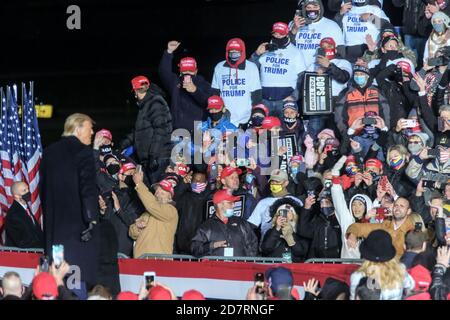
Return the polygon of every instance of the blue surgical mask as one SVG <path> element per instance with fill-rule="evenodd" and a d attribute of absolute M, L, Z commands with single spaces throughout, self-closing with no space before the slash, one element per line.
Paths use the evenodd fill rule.
<path fill-rule="evenodd" d="M 434 30 L 438 33 L 443 33 L 445 29 L 445 25 L 442 23 L 438 23 L 440 24 L 432 24 Z"/>
<path fill-rule="evenodd" d="M 234 209 L 230 208 L 232 209 L 226 209 L 224 213 L 225 217 L 229 218 L 233 216 L 234 216 Z"/>
<path fill-rule="evenodd" d="M 250 185 L 252 184 L 255 178 L 256 177 L 252 174 L 247 174 L 245 178 L 246 179 L 246 183 Z"/>
<path fill-rule="evenodd" d="M 290 168 L 291 170 L 291 175 L 294 177 L 296 177 L 299 171 L 299 167 L 292 167 Z"/>
<path fill-rule="evenodd" d="M 354 79 L 355 82 L 358 86 L 363 87 L 367 84 L 368 78 L 368 77 L 364 75 L 360 76 L 362 75 L 356 75 L 355 74 Z"/>

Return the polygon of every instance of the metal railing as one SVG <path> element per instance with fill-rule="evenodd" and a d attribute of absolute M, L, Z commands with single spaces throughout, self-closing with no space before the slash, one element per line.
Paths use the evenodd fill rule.
<path fill-rule="evenodd" d="M 13 252 L 32 253 L 39 253 L 43 254 L 44 253 L 44 249 L 40 248 L 22 248 L 12 247 L 0 246 L 0 252 Z"/>
<path fill-rule="evenodd" d="M 363 260 L 361 259 L 347 259 L 329 258 L 312 258 L 314 259 L 309 259 L 304 262 L 304 263 L 317 264 L 362 264 Z"/>
<path fill-rule="evenodd" d="M 238 262 L 250 262 L 257 263 L 270 264 L 284 263 L 286 262 L 283 258 L 261 257 L 235 257 L 213 256 L 209 256 L 197 257 L 189 255 L 180 255 L 174 254 L 176 255 L 158 254 L 143 254 L 137 259 L 156 259 L 160 260 L 181 261 L 215 261 Z"/>

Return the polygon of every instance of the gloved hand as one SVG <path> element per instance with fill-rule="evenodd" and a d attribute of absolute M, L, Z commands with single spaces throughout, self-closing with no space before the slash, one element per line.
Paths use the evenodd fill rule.
<path fill-rule="evenodd" d="M 81 236 L 81 241 L 83 242 L 87 242 L 91 240 L 92 238 L 92 234 L 94 229 L 96 225 L 96 221 L 92 221 L 89 223 L 89 227 L 86 230 L 82 231 Z"/>
<path fill-rule="evenodd" d="M 336 162 L 332 169 L 332 175 L 334 176 L 338 176 L 340 175 L 340 171 L 344 165 L 346 160 L 347 160 L 347 157 L 344 155 Z"/>
<path fill-rule="evenodd" d="M 294 232 L 291 224 L 287 223 L 286 225 L 282 227 L 282 231 L 283 237 L 286 241 L 288 245 L 288 246 L 292 246 L 296 243 L 295 242 L 293 235 L 293 231 Z"/>

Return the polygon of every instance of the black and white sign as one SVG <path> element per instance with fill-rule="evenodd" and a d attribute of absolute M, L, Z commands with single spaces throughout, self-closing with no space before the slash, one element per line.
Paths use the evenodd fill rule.
<path fill-rule="evenodd" d="M 291 158 L 295 155 L 298 154 L 298 150 L 297 141 L 295 134 L 288 134 L 278 140 L 278 147 L 285 147 L 287 148 L 287 152 L 283 154 L 282 159 L 280 163 L 280 170 L 288 171 L 287 170 L 287 168 Z"/>
<path fill-rule="evenodd" d="M 329 114 L 333 112 L 332 101 L 332 97 L 331 78 L 326 74 L 321 74 L 306 72 L 304 77 L 303 98 L 303 115 L 316 115 Z"/>
<path fill-rule="evenodd" d="M 235 202 L 234 211 L 234 216 L 236 216 L 242 218 L 244 214 L 246 196 L 244 195 L 240 195 L 237 197 L 241 198 L 239 200 Z M 215 213 L 215 208 L 213 203 L 212 200 L 208 200 L 210 201 L 207 201 L 206 210 L 206 219 L 208 219 L 212 217 Z"/>

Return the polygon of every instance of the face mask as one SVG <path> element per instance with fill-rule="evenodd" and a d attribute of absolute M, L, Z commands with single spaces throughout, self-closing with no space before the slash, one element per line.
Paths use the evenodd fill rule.
<path fill-rule="evenodd" d="M 378 174 L 372 171 L 369 172 L 372 177 L 373 181 L 378 181 L 380 177 Z"/>
<path fill-rule="evenodd" d="M 403 165 L 404 159 L 400 156 L 395 158 L 394 158 L 389 161 L 389 164 L 391 168 L 395 170 L 399 170 L 402 165 Z"/>
<path fill-rule="evenodd" d="M 206 189 L 207 184 L 206 182 L 204 183 L 191 183 L 191 188 L 194 193 L 198 193 L 198 194 L 202 192 Z"/>
<path fill-rule="evenodd" d="M 321 207 L 321 211 L 326 217 L 331 216 L 334 212 L 335 211 L 334 207 L 323 207 L 322 209 Z"/>
<path fill-rule="evenodd" d="M 223 114 L 223 112 L 221 111 L 217 113 L 210 113 L 210 117 L 213 122 L 217 122 L 222 118 Z"/>
<path fill-rule="evenodd" d="M 291 126 L 297 122 L 297 118 L 292 118 L 284 117 L 284 122 L 289 126 Z"/>
<path fill-rule="evenodd" d="M 363 129 L 365 133 L 369 135 L 372 135 L 376 132 L 376 128 L 375 127 L 371 125 L 368 125 L 363 128 Z"/>
<path fill-rule="evenodd" d="M 226 209 L 224 213 L 225 217 L 229 218 L 233 216 L 234 216 L 234 209 Z"/>
<path fill-rule="evenodd" d="M 104 145 L 99 148 L 100 154 L 101 155 L 103 156 L 107 154 L 111 154 L 112 152 L 112 150 L 111 145 Z"/>
<path fill-rule="evenodd" d="M 278 38 L 272 37 L 271 42 L 271 43 L 275 44 L 278 48 L 283 48 L 287 46 L 288 43 L 289 45 L 289 38 L 287 37 L 282 38 Z"/>
<path fill-rule="evenodd" d="M 355 74 L 354 79 L 355 83 L 360 87 L 364 87 L 367 84 L 368 78 L 367 76 L 356 76 Z"/>
<path fill-rule="evenodd" d="M 319 10 L 307 10 L 306 12 L 306 16 L 309 17 L 307 18 L 314 21 L 315 20 L 319 17 Z"/>
<path fill-rule="evenodd" d="M 31 200 L 31 192 L 27 192 L 26 194 L 22 195 L 22 199 L 27 202 L 30 202 Z"/>
<path fill-rule="evenodd" d="M 385 56 L 387 60 L 396 60 L 394 59 L 398 58 L 398 51 L 396 50 L 388 50 L 388 52 L 387 50 L 385 54 L 384 52 L 384 56 Z"/>
<path fill-rule="evenodd" d="M 178 169 L 178 174 L 182 177 L 186 176 L 187 172 L 187 167 L 183 166 L 179 166 Z"/>
<path fill-rule="evenodd" d="M 252 118 L 252 122 L 253 126 L 258 127 L 262 126 L 263 121 L 264 119 L 263 117 L 255 116 L 253 117 Z"/>
<path fill-rule="evenodd" d="M 134 186 L 133 176 L 131 175 L 127 175 L 124 180 L 124 182 L 128 187 L 133 188 Z"/>
<path fill-rule="evenodd" d="M 275 194 L 279 193 L 283 190 L 283 186 L 279 184 L 270 184 L 270 189 L 273 194 Z"/>
<path fill-rule="evenodd" d="M 408 144 L 408 150 L 414 155 L 418 154 L 419 153 L 422 151 L 423 147 L 421 144 Z"/>
<path fill-rule="evenodd" d="M 228 57 L 231 62 L 235 63 L 239 61 L 241 57 L 241 52 L 229 52 Z"/>
<path fill-rule="evenodd" d="M 296 177 L 299 171 L 299 167 L 295 166 L 297 167 L 292 167 L 290 168 L 291 174 L 292 177 Z"/>
<path fill-rule="evenodd" d="M 246 183 L 250 185 L 251 184 L 252 184 L 255 178 L 256 177 L 252 174 L 247 174 L 245 178 L 246 179 Z"/>
<path fill-rule="evenodd" d="M 358 167 L 356 166 L 349 166 L 345 168 L 346 174 L 349 176 L 355 176 L 358 171 Z"/>
<path fill-rule="evenodd" d="M 332 60 L 334 59 L 336 54 L 335 55 L 335 50 L 333 49 L 324 49 L 325 55 L 328 60 Z"/>
<path fill-rule="evenodd" d="M 108 172 L 111 176 L 116 175 L 118 172 L 119 174 L 120 169 L 120 165 L 116 164 L 112 164 L 108 166 L 106 167 L 108 168 L 106 168 Z"/>
<path fill-rule="evenodd" d="M 442 23 L 437 24 L 433 23 L 432 26 L 433 24 L 433 29 L 438 33 L 443 33 L 445 29 L 445 25 Z"/>

